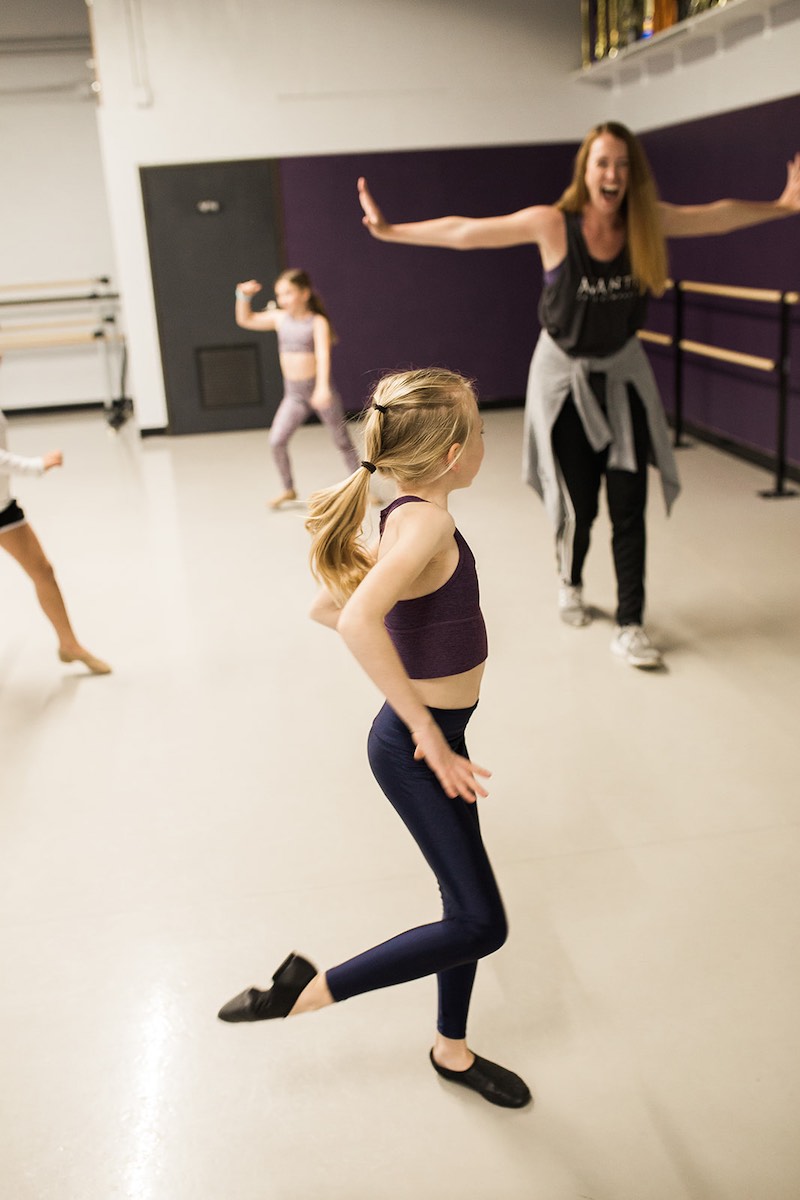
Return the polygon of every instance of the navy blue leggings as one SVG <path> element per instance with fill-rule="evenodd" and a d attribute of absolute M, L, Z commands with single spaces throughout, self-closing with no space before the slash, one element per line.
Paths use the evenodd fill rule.
<path fill-rule="evenodd" d="M 376 780 L 414 838 L 437 879 L 443 903 L 443 919 L 403 933 L 327 971 L 327 984 L 335 1001 L 437 973 L 439 994 L 438 1031 L 445 1037 L 462 1040 L 466 1035 L 467 1016 L 478 960 L 498 949 L 507 938 L 507 925 L 501 897 L 480 834 L 477 805 L 448 797 L 426 763 L 413 760 L 414 746 L 409 730 L 386 703 L 374 720 L 368 740 L 369 761 Z M 464 734 L 474 707 L 456 710 L 430 709 L 452 749 L 468 758 Z"/>

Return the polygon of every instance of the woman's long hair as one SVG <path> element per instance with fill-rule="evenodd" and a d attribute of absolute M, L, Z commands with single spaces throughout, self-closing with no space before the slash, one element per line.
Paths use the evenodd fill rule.
<path fill-rule="evenodd" d="M 432 368 L 389 375 L 378 381 L 363 429 L 366 461 L 407 486 L 433 482 L 449 469 L 446 459 L 448 451 L 456 442 L 463 448 L 470 435 L 474 419 L 474 390 L 464 377 L 443 369 Z M 368 503 L 371 471 L 361 466 L 338 486 L 314 493 L 309 500 L 309 516 L 305 524 L 312 536 L 310 560 L 314 577 L 325 586 L 339 606 L 344 604 L 373 565 L 373 558 L 362 541 L 361 530 Z"/>
<path fill-rule="evenodd" d="M 329 325 L 332 345 L 338 343 L 338 338 L 333 327 L 329 314 L 321 297 L 313 285 L 309 275 L 304 269 L 288 268 L 277 277 L 275 284 L 281 281 L 285 281 L 309 292 L 308 306 L 311 312 L 323 316 Z"/>
<path fill-rule="evenodd" d="M 658 206 L 659 200 L 657 190 L 644 149 L 634 134 L 623 125 L 615 122 L 605 122 L 594 127 L 586 136 L 576 156 L 572 180 L 555 206 L 565 212 L 578 213 L 590 202 L 585 180 L 586 168 L 591 146 L 598 136 L 607 133 L 626 144 L 629 162 L 629 179 L 622 207 L 632 272 L 639 282 L 642 291 L 649 291 L 660 296 L 665 288 L 668 275 L 668 259 Z"/>

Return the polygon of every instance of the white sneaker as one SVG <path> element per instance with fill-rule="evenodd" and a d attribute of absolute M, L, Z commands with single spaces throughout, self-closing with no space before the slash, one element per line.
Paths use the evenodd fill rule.
<path fill-rule="evenodd" d="M 649 669 L 658 668 L 663 665 L 663 659 L 661 653 L 650 641 L 642 626 L 637 624 L 616 627 L 614 638 L 611 643 L 611 652 L 622 658 L 630 665 L 638 668 Z"/>
<path fill-rule="evenodd" d="M 558 600 L 559 615 L 562 621 L 573 627 L 580 627 L 590 624 L 591 616 L 583 601 L 582 586 L 575 586 L 561 582 L 559 587 Z"/>

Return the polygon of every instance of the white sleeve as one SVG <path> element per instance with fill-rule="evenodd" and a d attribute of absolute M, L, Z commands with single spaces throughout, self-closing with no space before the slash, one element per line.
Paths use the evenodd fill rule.
<path fill-rule="evenodd" d="M 42 475 L 45 469 L 43 457 L 25 457 L 13 454 L 4 448 L 0 447 L 0 474 Z"/>

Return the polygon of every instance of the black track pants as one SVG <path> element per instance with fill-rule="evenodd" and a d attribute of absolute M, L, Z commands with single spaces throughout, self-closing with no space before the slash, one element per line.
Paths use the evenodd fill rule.
<path fill-rule="evenodd" d="M 635 389 L 629 387 L 628 396 L 631 410 L 637 469 L 633 472 L 607 468 L 608 450 L 594 451 L 587 438 L 571 396 L 567 397 L 552 432 L 552 442 L 566 514 L 565 522 L 557 534 L 556 547 L 559 573 L 562 581 L 578 586 L 582 584 L 583 565 L 589 548 L 591 528 L 597 514 L 601 480 L 605 475 L 607 504 L 612 525 L 612 547 L 618 589 L 616 620 L 619 625 L 642 623 L 646 543 L 645 519 L 649 441 L 646 414 Z M 592 375 L 591 382 L 600 402 L 604 404 L 605 377 Z"/>

